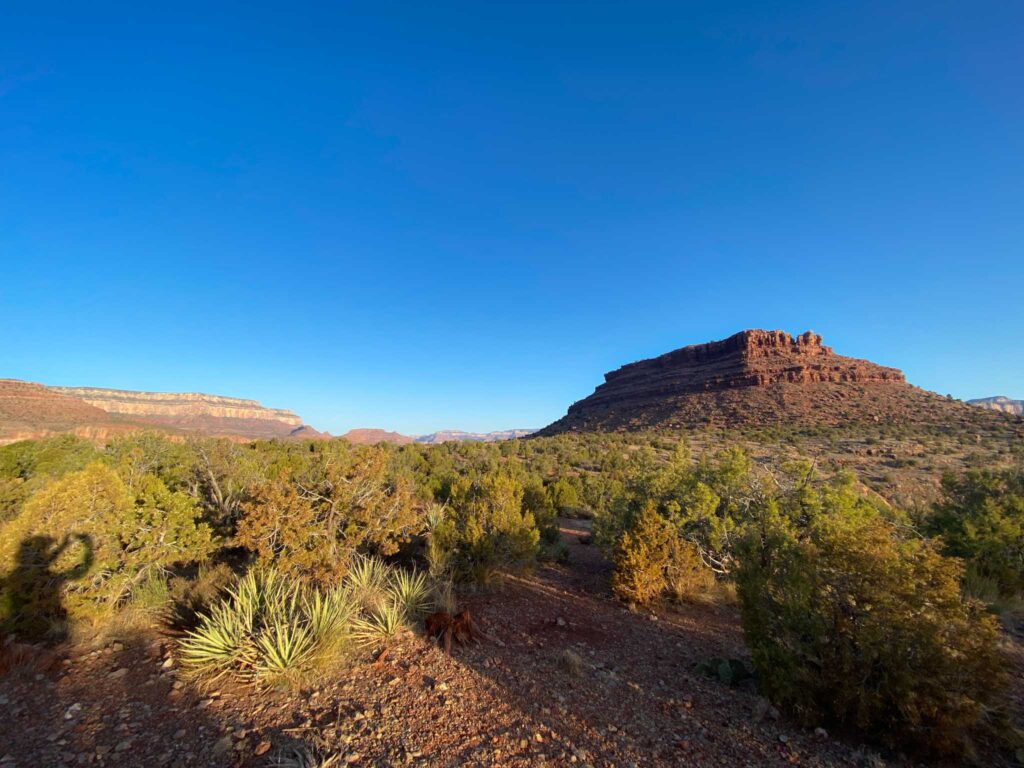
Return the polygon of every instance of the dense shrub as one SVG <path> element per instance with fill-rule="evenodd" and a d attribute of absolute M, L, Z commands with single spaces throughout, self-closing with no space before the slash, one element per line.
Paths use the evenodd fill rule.
<path fill-rule="evenodd" d="M 358 553 L 389 555 L 397 551 L 399 544 L 421 529 L 422 523 L 408 483 L 392 478 L 387 467 L 388 455 L 384 449 L 370 448 L 340 458 L 334 455 L 318 463 L 299 476 L 289 479 L 283 471 L 277 477 L 254 486 L 249 493 L 249 499 L 243 503 L 234 542 L 256 553 L 259 564 L 277 568 L 281 573 L 304 579 L 335 582 L 347 571 L 352 557 Z"/>
<path fill-rule="evenodd" d="M 172 565 L 205 559 L 214 545 L 209 527 L 199 521 L 198 506 L 185 494 L 169 491 L 159 479 L 147 475 L 131 490 L 112 468 L 97 462 L 55 481 L 31 497 L 19 515 L 0 529 L 0 563 L 8 572 L 3 587 L 0 615 L 7 627 L 36 635 L 57 628 L 66 616 L 94 616 L 125 601 L 148 576 Z"/>
<path fill-rule="evenodd" d="M 61 435 L 36 441 L 23 441 L 6 446 L 0 447 L 0 524 L 17 516 L 26 500 L 35 492 L 54 480 L 58 479 L 71 472 L 80 470 L 89 464 L 101 458 L 101 454 L 91 442 L 71 435 Z"/>
<path fill-rule="evenodd" d="M 630 528 L 622 534 L 614 559 L 615 568 L 612 579 L 612 587 L 617 596 L 631 602 L 646 603 L 661 595 L 667 588 L 667 573 L 675 531 L 655 510 L 652 505 L 648 505 L 634 520 Z"/>
<path fill-rule="evenodd" d="M 523 508 L 523 489 L 519 482 L 508 473 L 493 473 L 470 485 L 457 483 L 452 487 L 449 500 L 430 530 L 429 552 L 432 571 L 437 571 L 441 563 L 458 582 L 488 583 L 500 570 L 529 568 L 536 559 L 540 537 L 532 512 Z"/>
<path fill-rule="evenodd" d="M 945 476 L 942 482 L 943 497 L 933 508 L 928 524 L 929 533 L 940 537 L 946 554 L 966 559 L 973 578 L 994 584 L 996 593 L 1002 596 L 1010 596 L 1024 592 L 1024 470 L 1018 469 L 998 471 L 973 471 L 960 476 Z"/>
<path fill-rule="evenodd" d="M 615 554 L 612 587 L 617 596 L 628 601 L 643 604 L 667 594 L 677 600 L 690 600 L 712 588 L 715 582 L 714 574 L 703 562 L 694 544 L 682 538 L 676 527 L 657 513 L 651 503 L 634 520 L 630 529 L 623 533 Z"/>
<path fill-rule="evenodd" d="M 995 621 L 975 603 L 960 600 L 961 562 L 941 556 L 930 542 L 898 536 L 896 527 L 876 515 L 822 514 L 801 531 L 771 503 L 762 510 L 760 522 L 747 530 L 736 578 L 744 631 L 764 693 L 803 722 L 857 729 L 899 750 L 956 755 L 970 747 L 970 733 L 978 726 L 1003 680 Z"/>

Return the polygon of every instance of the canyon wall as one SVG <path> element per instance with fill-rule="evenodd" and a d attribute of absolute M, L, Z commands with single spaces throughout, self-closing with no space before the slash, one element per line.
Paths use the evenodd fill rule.
<path fill-rule="evenodd" d="M 52 391 L 76 398 L 107 413 L 131 416 L 156 417 L 162 419 L 192 419 L 204 417 L 275 421 L 291 427 L 300 427 L 303 421 L 290 410 L 267 408 L 253 400 L 195 393 L 157 393 L 86 387 L 48 387 Z"/>

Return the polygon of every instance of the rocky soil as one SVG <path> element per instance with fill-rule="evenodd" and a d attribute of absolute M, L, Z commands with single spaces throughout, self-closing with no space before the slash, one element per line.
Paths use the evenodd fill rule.
<path fill-rule="evenodd" d="M 51 672 L 22 668 L 0 680 L 0 766 L 264 766 L 287 763 L 297 749 L 321 756 L 335 755 L 336 765 L 523 766 L 882 766 L 887 762 L 875 753 L 829 734 L 802 729 L 780 717 L 752 688 L 731 687 L 696 670 L 699 663 L 714 657 L 744 657 L 736 615 L 731 608 L 695 607 L 663 613 L 631 612 L 607 593 L 607 564 L 595 549 L 580 542 L 587 534 L 580 524 L 566 522 L 563 531 L 571 553 L 568 564 L 543 567 L 530 578 L 510 578 L 502 591 L 464 601 L 495 641 L 455 650 L 450 657 L 420 636 L 405 637 L 377 662 L 366 658 L 301 690 L 263 690 L 225 681 L 199 688 L 178 673 L 172 639 L 144 632 L 64 649 Z"/>

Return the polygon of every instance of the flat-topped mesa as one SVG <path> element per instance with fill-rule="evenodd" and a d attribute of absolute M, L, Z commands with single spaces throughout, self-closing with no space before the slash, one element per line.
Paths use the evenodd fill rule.
<path fill-rule="evenodd" d="M 784 331 L 746 330 L 723 340 L 684 347 L 657 357 L 628 364 L 605 375 L 605 382 L 589 397 L 574 404 L 569 410 L 570 414 L 615 400 L 672 396 L 681 394 L 722 391 L 745 387 L 761 387 L 779 383 L 806 384 L 817 382 L 854 383 L 905 383 L 903 372 L 862 360 L 836 355 L 830 347 L 823 345 L 820 336 L 808 331 L 794 338 Z"/>
<path fill-rule="evenodd" d="M 715 427 L 757 427 L 781 424 L 814 426 L 859 423 L 943 424 L 952 421 L 975 422 L 972 409 L 907 384 L 901 371 L 864 360 L 838 355 L 810 330 L 796 337 L 780 330 L 746 330 L 722 340 L 684 347 L 656 357 L 625 365 L 605 375 L 604 380 L 590 396 L 571 404 L 565 416 L 540 431 L 541 436 L 571 431 L 605 431 Z"/>
<path fill-rule="evenodd" d="M 88 387 L 49 387 L 53 391 L 77 398 L 108 413 L 130 416 L 141 416 L 172 419 L 207 417 L 270 421 L 279 422 L 290 427 L 300 427 L 303 421 L 291 411 L 263 407 L 258 401 L 245 399 L 195 393 L 156 393 Z"/>

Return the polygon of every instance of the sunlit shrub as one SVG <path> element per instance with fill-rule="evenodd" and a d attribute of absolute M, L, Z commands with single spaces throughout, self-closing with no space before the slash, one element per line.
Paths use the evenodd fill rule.
<path fill-rule="evenodd" d="M 540 536 L 532 513 L 523 509 L 523 488 L 511 475 L 499 473 L 484 478 L 471 486 L 457 486 L 453 491 L 443 516 L 429 531 L 431 557 L 434 562 L 446 561 L 451 572 L 457 580 L 481 584 L 489 582 L 502 570 L 528 568 L 536 561 Z"/>
<path fill-rule="evenodd" d="M 902 751 L 957 754 L 970 748 L 970 733 L 980 724 L 1003 681 L 1003 661 L 998 653 L 996 623 L 976 602 L 963 602 L 960 595 L 961 562 L 941 556 L 928 541 L 897 536 L 897 528 L 879 517 L 827 514 L 800 530 L 768 504 L 759 525 L 751 527 L 743 544 L 737 581 L 745 637 L 764 693 L 804 723 L 832 725 L 858 730 Z"/>
<path fill-rule="evenodd" d="M 666 573 L 669 565 L 673 542 L 676 534 L 672 527 L 649 505 L 638 515 L 631 528 L 623 533 L 615 556 L 612 588 L 616 595 L 625 600 L 638 603 L 646 603 L 663 594 L 667 587 Z"/>
<path fill-rule="evenodd" d="M 252 488 L 247 501 L 243 503 L 235 537 L 236 543 L 254 552 L 260 565 L 275 568 L 293 577 L 329 583 L 337 582 L 348 570 L 353 557 L 359 553 L 389 555 L 397 551 L 399 544 L 422 528 L 422 521 L 408 483 L 388 476 L 387 450 L 374 448 L 349 456 L 324 459 L 301 476 L 289 477 L 285 472 Z"/>
<path fill-rule="evenodd" d="M 154 476 L 143 477 L 134 490 L 129 490 L 114 470 L 98 462 L 49 484 L 30 499 L 19 516 L 0 528 L 0 563 L 7 572 L 0 607 L 0 616 L 9 628 L 37 635 L 59 626 L 66 618 L 96 616 L 130 600 L 132 593 L 154 575 L 171 565 L 202 560 L 212 551 L 213 541 L 209 527 L 199 522 L 199 509 L 186 494 L 170 491 Z"/>
<path fill-rule="evenodd" d="M 666 594 L 677 600 L 690 600 L 714 587 L 715 576 L 703 563 L 695 545 L 681 537 L 675 527 L 656 512 L 653 505 L 648 505 L 634 520 L 630 529 L 623 533 L 615 554 L 612 587 L 617 596 L 630 602 L 647 603 Z"/>

